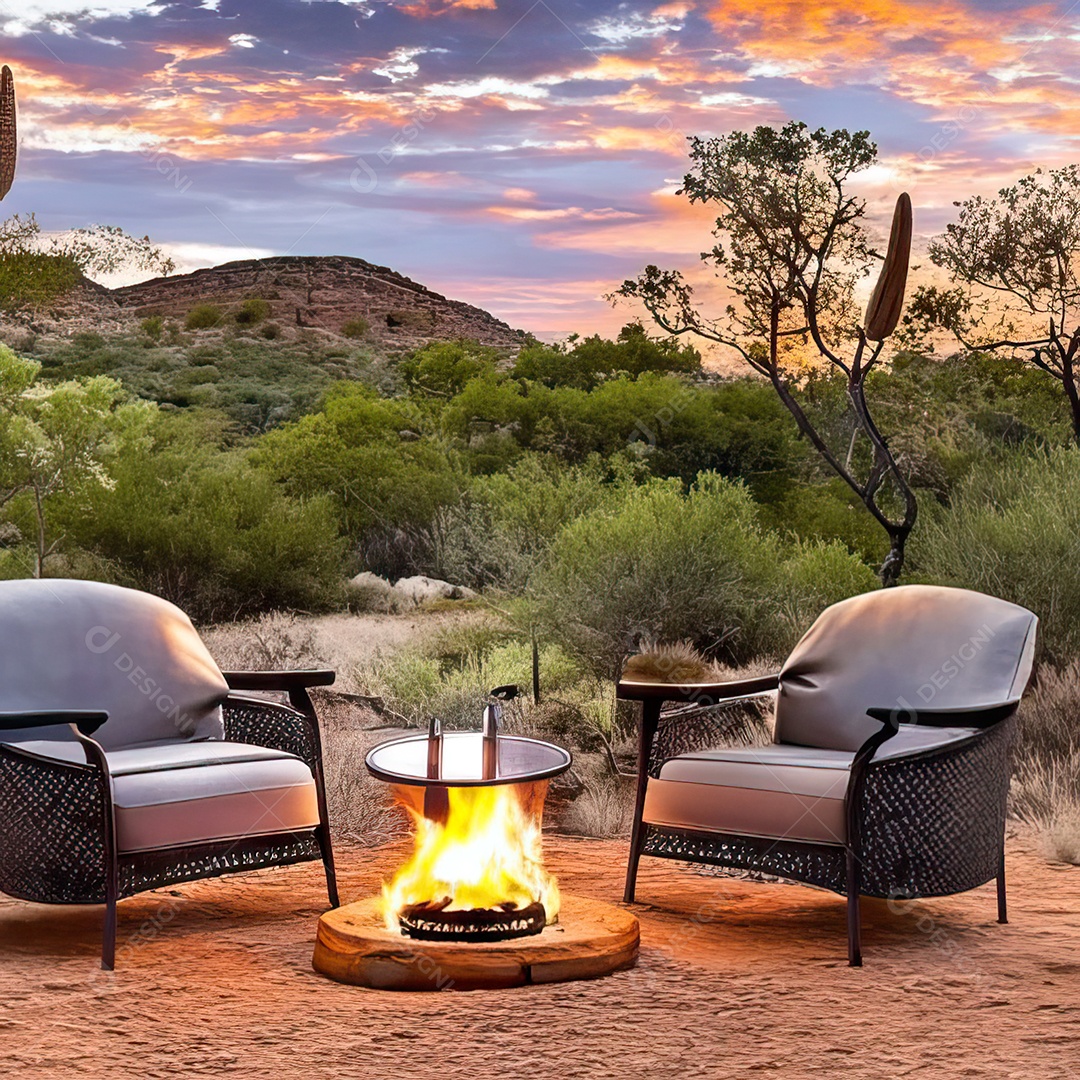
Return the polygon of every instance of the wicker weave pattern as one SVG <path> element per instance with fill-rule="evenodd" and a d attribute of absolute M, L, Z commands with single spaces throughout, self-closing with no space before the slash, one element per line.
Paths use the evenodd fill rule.
<path fill-rule="evenodd" d="M 105 857 L 102 828 L 104 809 L 102 779 L 95 768 L 34 759 L 9 747 L 0 746 L 0 891 L 19 898 L 48 903 L 102 902 L 105 894 Z"/>
<path fill-rule="evenodd" d="M 323 857 L 313 833 L 266 837 L 254 837 L 195 848 L 171 849 L 158 852 L 144 852 L 122 859 L 120 865 L 120 896 L 128 896 L 161 886 L 231 873 L 318 859 Z"/>
<path fill-rule="evenodd" d="M 844 848 L 792 843 L 766 838 L 689 832 L 646 824 L 643 854 L 754 871 L 774 876 L 816 885 L 841 893 L 845 892 L 845 857 Z"/>
<path fill-rule="evenodd" d="M 870 765 L 861 802 L 860 893 L 884 898 L 941 896 L 969 890 L 993 879 L 998 873 L 1008 790 L 1009 758 L 1016 722 L 1011 718 L 953 748 Z M 847 894 L 844 848 L 765 838 L 699 833 L 644 824 L 644 854 L 755 871 L 810 884 Z M 719 745 L 715 726 L 697 736 L 693 728 L 701 719 L 662 721 L 650 752 L 649 774 L 656 777 L 665 762 L 676 755 Z"/>
<path fill-rule="evenodd" d="M 305 761 L 314 772 L 318 762 L 318 750 L 314 734 L 306 717 L 295 709 L 278 703 L 232 695 L 225 701 L 223 708 L 226 740 L 270 748 L 293 754 Z"/>
<path fill-rule="evenodd" d="M 662 714 L 650 751 L 648 772 L 651 778 L 658 778 L 662 767 L 667 761 L 682 755 L 720 747 L 730 742 L 733 729 L 738 725 L 731 714 L 733 706 L 729 705 L 704 711 L 696 710 L 676 711 Z M 735 705 L 736 710 L 746 705 Z"/>
<path fill-rule="evenodd" d="M 104 782 L 96 767 L 41 760 L 0 745 L 0 892 L 23 899 L 46 903 L 103 903 L 106 898 L 103 826 L 105 801 Z M 118 860 L 120 897 L 166 885 L 233 872 L 323 858 L 315 832 L 224 841 L 192 848 L 122 854 Z M 278 749 L 299 756 L 314 769 L 318 751 L 307 717 L 290 707 L 259 699 L 231 698 L 224 706 L 227 739 Z"/>
<path fill-rule="evenodd" d="M 862 892 L 877 896 L 935 896 L 967 891 L 997 876 L 1005 820 L 1011 746 L 1016 722 L 1011 718 L 976 736 L 969 744 L 934 753 L 870 765 L 862 805 Z"/>

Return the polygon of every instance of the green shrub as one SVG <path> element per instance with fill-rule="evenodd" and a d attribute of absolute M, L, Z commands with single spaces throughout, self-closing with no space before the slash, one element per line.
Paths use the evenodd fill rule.
<path fill-rule="evenodd" d="M 250 466 L 242 456 L 217 450 L 205 430 L 178 417 L 160 419 L 152 443 L 125 454 L 114 464 L 112 488 L 96 488 L 88 499 L 88 511 L 74 504 L 59 522 L 70 539 L 108 565 L 114 580 L 159 594 L 178 604 L 197 621 L 215 621 L 272 609 L 322 609 L 338 601 L 343 550 L 328 498 L 291 499 L 264 473 Z"/>
<path fill-rule="evenodd" d="M 141 331 L 154 341 L 161 339 L 164 328 L 164 318 L 160 315 L 152 315 L 143 319 L 140 324 Z"/>
<path fill-rule="evenodd" d="M 417 434 L 425 419 L 409 401 L 382 399 L 368 387 L 343 383 L 328 394 L 321 411 L 268 434 L 258 443 L 252 459 L 294 497 L 330 496 L 343 532 L 359 544 L 363 567 L 385 576 L 401 576 L 427 567 L 432 545 L 430 530 L 437 510 L 456 501 L 464 479 L 445 448 Z"/>
<path fill-rule="evenodd" d="M 553 346 L 534 344 L 528 345 L 520 351 L 511 370 L 511 378 L 537 381 L 551 388 L 562 386 L 588 390 L 617 373 L 623 373 L 635 377 L 646 372 L 663 373 L 698 374 L 701 370 L 701 355 L 693 346 L 683 343 L 678 337 L 650 338 L 640 324 L 632 323 L 623 327 L 615 341 L 605 340 L 596 335 Z"/>
<path fill-rule="evenodd" d="M 1043 653 L 1057 662 L 1066 662 L 1080 653 L 1080 450 L 1071 447 L 1047 452 L 1028 453 L 1018 450 L 981 463 L 957 486 L 948 508 L 929 508 L 913 535 L 912 562 L 919 571 L 938 581 L 981 591 L 1021 604 L 1039 616 Z"/>
<path fill-rule="evenodd" d="M 281 328 L 278 324 L 271 322 L 263 325 L 259 331 L 260 336 L 267 340 L 277 340 L 281 335 Z"/>
<path fill-rule="evenodd" d="M 510 591 L 522 591 L 561 529 L 583 514 L 617 501 L 630 481 L 628 470 L 616 471 L 595 457 L 583 466 L 564 466 L 553 456 L 527 455 L 503 472 L 475 478 L 457 503 L 440 511 L 436 522 L 436 573 L 446 579 L 478 589 L 492 587 Z"/>
<path fill-rule="evenodd" d="M 199 303 L 188 312 L 185 321 L 185 327 L 189 330 L 214 328 L 220 325 L 224 317 L 224 313 L 220 306 L 212 303 Z"/>
<path fill-rule="evenodd" d="M 39 310 L 47 307 L 74 289 L 83 276 L 76 260 L 70 256 L 49 254 L 33 251 L 8 251 L 0 252 L 0 308 L 7 311 L 23 309 Z"/>
<path fill-rule="evenodd" d="M 469 341 L 434 342 L 422 347 L 400 363 L 399 371 L 411 391 L 447 398 L 461 392 L 470 381 L 483 374 L 493 374 L 498 358 L 497 350 Z"/>
<path fill-rule="evenodd" d="M 777 535 L 759 526 L 755 506 L 745 487 L 712 474 L 702 474 L 686 495 L 676 480 L 657 480 L 630 492 L 615 510 L 604 508 L 585 515 L 566 527 L 551 546 L 548 561 L 534 583 L 544 626 L 601 677 L 613 678 L 625 656 L 644 642 L 690 641 L 707 654 L 738 663 L 762 655 L 783 656 L 823 605 L 874 586 L 874 574 L 841 546 L 821 544 L 786 549 Z"/>
<path fill-rule="evenodd" d="M 271 305 L 265 299 L 257 298 L 249 298 L 244 300 L 234 315 L 235 322 L 240 325 L 253 325 L 260 322 L 271 314 Z"/>
<path fill-rule="evenodd" d="M 387 659 L 380 658 L 356 671 L 356 682 L 368 693 L 382 698 L 389 710 L 416 726 L 426 725 L 429 717 L 438 716 L 448 728 L 478 728 L 490 690 L 497 685 L 517 684 L 524 694 L 506 709 L 507 728 L 520 732 L 527 726 L 532 709 L 526 693 L 531 683 L 532 655 L 530 643 L 514 639 L 493 645 L 482 629 L 478 638 L 464 653 L 450 656 L 441 655 L 438 637 L 425 648 L 404 650 Z M 572 695 L 583 674 L 579 664 L 554 644 L 544 645 L 539 652 L 545 694 Z"/>
<path fill-rule="evenodd" d="M 356 317 L 346 321 L 341 328 L 341 333 L 344 337 L 352 339 L 359 339 L 364 337 L 370 330 L 370 324 L 367 319 L 360 317 Z"/>

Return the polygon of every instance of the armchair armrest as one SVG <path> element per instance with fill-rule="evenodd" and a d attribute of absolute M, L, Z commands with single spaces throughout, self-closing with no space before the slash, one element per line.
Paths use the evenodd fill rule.
<path fill-rule="evenodd" d="M 0 712 L 0 731 L 16 730 L 24 728 L 46 727 L 66 724 L 75 726 L 84 735 L 89 735 L 95 732 L 108 720 L 109 713 L 100 711 L 45 710 L 28 712 Z"/>
<path fill-rule="evenodd" d="M 939 709 L 908 707 L 896 708 L 872 707 L 867 710 L 867 715 L 885 724 L 891 735 L 897 734 L 900 724 L 907 724 L 940 727 L 958 726 L 963 727 L 989 727 L 1010 716 L 1018 707 L 1020 699 L 1016 698 L 1002 702 L 955 708 Z"/>
<path fill-rule="evenodd" d="M 337 674 L 331 670 L 312 670 L 222 672 L 231 690 L 262 691 L 278 691 L 289 692 L 315 686 L 324 686 L 333 685 Z"/>
<path fill-rule="evenodd" d="M 616 697 L 625 700 L 639 700 L 645 702 L 686 701 L 705 706 L 714 705 L 726 700 L 733 700 L 758 695 L 777 689 L 779 684 L 778 673 L 744 679 L 715 683 L 665 683 L 620 679 L 616 688 Z"/>

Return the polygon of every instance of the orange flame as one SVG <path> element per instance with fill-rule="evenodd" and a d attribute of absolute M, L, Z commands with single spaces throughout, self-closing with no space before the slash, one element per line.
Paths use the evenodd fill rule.
<path fill-rule="evenodd" d="M 447 910 L 491 909 L 510 902 L 519 909 L 538 901 L 544 904 L 548 925 L 556 921 L 559 908 L 559 892 L 556 880 L 543 865 L 541 819 L 547 783 L 447 788 L 449 808 L 445 823 L 427 818 L 422 811 L 423 788 L 398 788 L 394 794 L 410 813 L 415 827 L 413 856 L 383 887 L 383 913 L 388 930 L 399 931 L 398 914 L 407 905 L 450 899 Z"/>

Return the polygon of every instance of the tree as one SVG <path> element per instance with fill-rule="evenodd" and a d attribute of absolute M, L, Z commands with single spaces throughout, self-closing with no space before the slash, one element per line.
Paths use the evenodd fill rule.
<path fill-rule="evenodd" d="M 1076 364 L 1080 363 L 1080 164 L 1047 171 L 1039 170 L 1000 190 L 995 200 L 976 196 L 956 204 L 960 214 L 930 246 L 931 261 L 949 271 L 954 287 L 925 286 L 916 291 L 906 323 L 915 338 L 935 327 L 947 328 L 969 351 L 1013 350 L 1060 382 L 1070 406 L 1075 440 L 1080 445 L 1080 388 Z"/>
<path fill-rule="evenodd" d="M 890 550 L 879 572 L 884 585 L 895 584 L 902 570 L 906 542 L 917 518 L 916 498 L 874 420 L 865 393 L 867 377 L 880 361 L 885 343 L 900 317 L 912 231 L 910 201 L 905 194 L 898 199 L 888 255 L 861 327 L 855 310 L 854 287 L 876 258 L 862 224 L 866 204 L 845 189 L 851 176 L 873 164 L 877 151 L 867 132 L 809 130 L 804 123 L 792 122 L 779 129 L 766 126 L 717 138 L 691 138 L 692 168 L 679 191 L 692 202 L 718 205 L 713 247 L 702 255 L 732 292 L 733 300 L 719 318 L 707 318 L 694 304 L 692 290 L 679 273 L 648 266 L 637 279 L 626 281 L 616 295 L 639 299 L 659 325 L 670 334 L 693 334 L 735 350 L 752 369 L 767 378 L 798 426 L 831 469 L 846 482 L 889 536 Z M 834 446 L 795 396 L 808 359 L 843 377 L 850 411 L 850 443 Z"/>
<path fill-rule="evenodd" d="M 118 381 L 102 376 L 53 384 L 37 384 L 40 364 L 19 358 L 6 347 L 0 348 L 0 504 L 24 502 L 34 527 L 34 577 L 42 577 L 46 560 L 55 553 L 63 537 L 51 537 L 46 513 L 53 499 L 62 493 L 75 497 L 88 485 L 108 486 L 111 482 L 106 465 L 119 442 L 138 438 L 157 407 L 145 402 L 132 403 Z"/>
<path fill-rule="evenodd" d="M 553 345 L 529 344 L 520 351 L 510 372 L 511 378 L 534 380 L 552 388 L 566 386 L 589 391 L 604 380 L 624 373 L 635 378 L 646 372 L 696 375 L 701 373 L 701 355 L 695 348 L 674 338 L 651 338 L 640 323 L 633 322 L 623 326 L 614 342 L 595 335 L 580 339 L 574 336 L 567 342 Z"/>
<path fill-rule="evenodd" d="M 37 310 L 47 306 L 73 289 L 82 278 L 112 273 L 125 268 L 168 275 L 175 267 L 174 261 L 146 237 L 140 239 L 130 236 L 118 227 L 97 225 L 74 229 L 60 235 L 44 237 L 34 214 L 24 217 L 18 214 L 0 223 L 0 309 L 10 311 L 22 309 Z"/>

